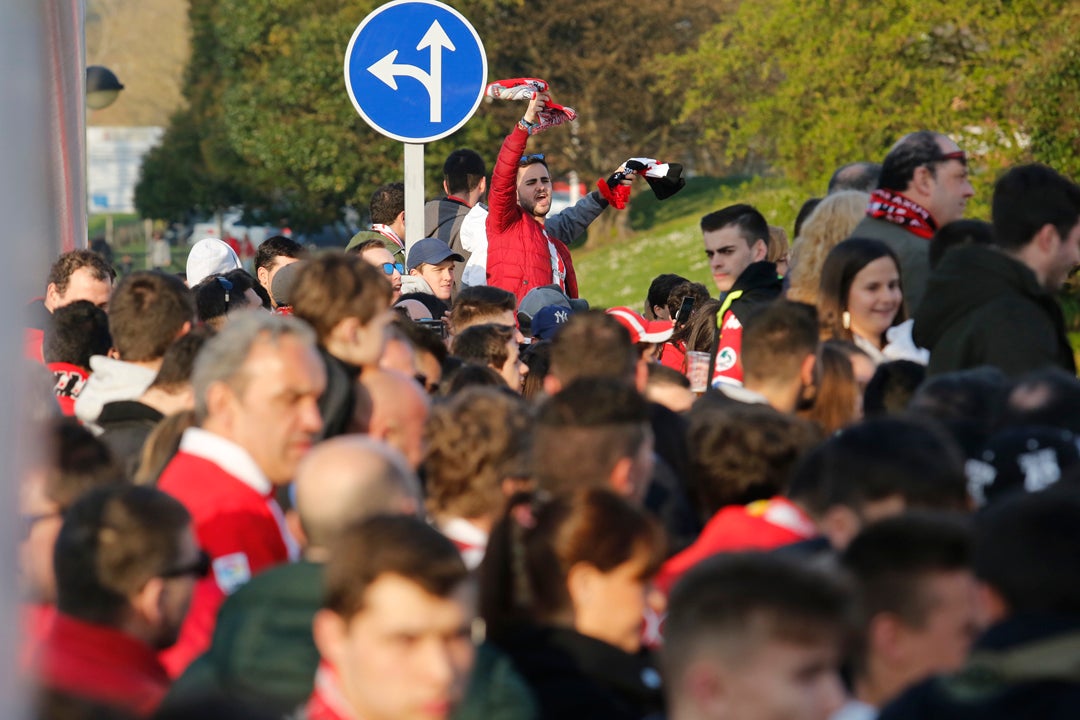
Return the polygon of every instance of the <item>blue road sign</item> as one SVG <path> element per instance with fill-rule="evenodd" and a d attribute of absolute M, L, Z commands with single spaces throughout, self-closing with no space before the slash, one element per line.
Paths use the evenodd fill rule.
<path fill-rule="evenodd" d="M 447 136 L 462 126 L 474 113 L 482 98 L 487 79 L 487 58 L 482 42 L 472 25 L 456 10 L 436 0 L 397 0 L 376 9 L 363 20 L 353 33 L 345 55 L 344 72 L 349 98 L 363 119 L 377 131 L 393 139 L 409 143 L 424 143 Z"/>

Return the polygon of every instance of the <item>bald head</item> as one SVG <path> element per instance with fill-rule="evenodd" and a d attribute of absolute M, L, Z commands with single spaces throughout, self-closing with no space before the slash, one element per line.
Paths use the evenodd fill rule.
<path fill-rule="evenodd" d="M 368 432 L 371 437 L 383 441 L 403 454 L 414 471 L 422 463 L 424 452 L 423 430 L 430 411 L 430 399 L 413 377 L 397 371 L 380 368 L 363 372 L 360 382 L 371 398 L 372 409 Z"/>
<path fill-rule="evenodd" d="M 419 481 L 400 453 L 371 438 L 357 435 L 344 435 L 322 442 L 311 450 L 300 464 L 295 481 L 296 491 L 296 508 L 307 543 L 308 557 L 321 551 L 348 526 L 363 519 L 380 514 L 416 514 L 421 506 Z"/>

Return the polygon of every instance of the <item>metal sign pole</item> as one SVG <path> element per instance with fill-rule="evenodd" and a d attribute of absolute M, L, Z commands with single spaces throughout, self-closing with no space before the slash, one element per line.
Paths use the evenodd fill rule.
<path fill-rule="evenodd" d="M 404 143 L 404 164 L 406 253 L 414 243 L 422 238 L 424 234 L 424 204 L 425 200 L 424 175 L 424 145 L 415 143 Z"/>

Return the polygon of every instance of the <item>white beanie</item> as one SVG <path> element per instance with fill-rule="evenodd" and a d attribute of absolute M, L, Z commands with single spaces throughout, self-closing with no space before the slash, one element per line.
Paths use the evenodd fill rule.
<path fill-rule="evenodd" d="M 189 287 L 193 287 L 206 278 L 218 274 L 223 274 L 242 267 L 241 262 L 236 252 L 227 244 L 219 239 L 207 237 L 197 242 L 191 249 L 187 258 L 186 271 L 186 277 Z"/>

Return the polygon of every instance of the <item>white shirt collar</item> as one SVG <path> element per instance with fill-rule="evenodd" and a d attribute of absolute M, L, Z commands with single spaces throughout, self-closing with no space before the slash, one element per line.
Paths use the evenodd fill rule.
<path fill-rule="evenodd" d="M 264 497 L 271 494 L 273 486 L 246 450 L 235 443 L 221 436 L 197 427 L 186 429 L 182 436 L 179 450 L 212 462 L 240 480 Z"/>

